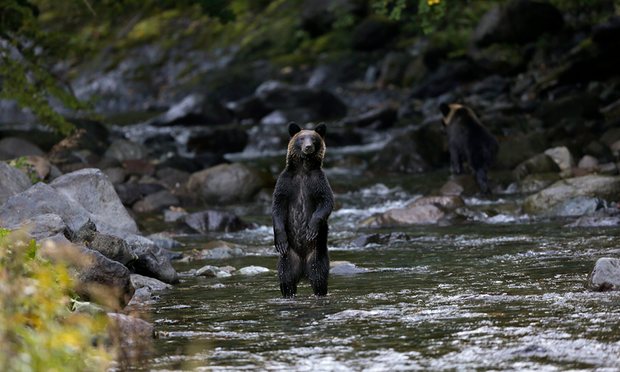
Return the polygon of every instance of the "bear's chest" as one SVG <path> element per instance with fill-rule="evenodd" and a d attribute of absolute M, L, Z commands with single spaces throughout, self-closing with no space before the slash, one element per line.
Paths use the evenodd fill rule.
<path fill-rule="evenodd" d="M 293 179 L 293 191 L 291 194 L 291 198 L 289 202 L 289 215 L 293 223 L 299 227 L 306 225 L 314 212 L 317 204 L 317 192 L 316 187 L 309 177 L 298 177 Z"/>

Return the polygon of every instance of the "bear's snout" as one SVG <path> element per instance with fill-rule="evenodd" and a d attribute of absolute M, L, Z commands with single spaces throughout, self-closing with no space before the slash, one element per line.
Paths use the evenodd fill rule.
<path fill-rule="evenodd" d="M 307 144 L 309 145 L 304 145 L 302 148 L 302 152 L 307 155 L 312 154 L 314 151 L 314 146 L 311 144 Z"/>

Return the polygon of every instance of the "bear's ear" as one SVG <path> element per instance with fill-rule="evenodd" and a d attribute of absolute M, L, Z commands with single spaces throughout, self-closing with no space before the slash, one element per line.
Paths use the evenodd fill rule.
<path fill-rule="evenodd" d="M 289 125 L 288 129 L 290 137 L 292 137 L 296 134 L 301 131 L 301 128 L 294 122 L 290 122 Z"/>
<path fill-rule="evenodd" d="M 320 123 L 319 125 L 315 127 L 314 131 L 317 132 L 324 140 L 326 133 L 326 126 L 324 123 Z"/>
<path fill-rule="evenodd" d="M 441 103 L 439 106 L 439 110 L 440 110 L 444 117 L 448 116 L 449 112 L 450 114 L 450 109 L 449 105 L 445 103 Z"/>

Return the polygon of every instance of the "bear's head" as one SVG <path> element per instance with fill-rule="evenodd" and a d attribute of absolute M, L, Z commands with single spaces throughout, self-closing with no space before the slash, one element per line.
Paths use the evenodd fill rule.
<path fill-rule="evenodd" d="M 288 129 L 290 137 L 287 155 L 287 164 L 291 161 L 296 162 L 302 162 L 317 163 L 320 167 L 325 154 L 325 144 L 324 140 L 326 132 L 326 128 L 325 124 L 320 124 L 312 130 L 307 130 L 303 129 L 295 123 L 291 122 Z"/>
<path fill-rule="evenodd" d="M 455 103 L 449 104 L 441 103 L 439 107 L 442 114 L 442 124 L 445 129 L 451 126 L 460 124 L 463 125 L 471 125 L 479 122 L 478 118 L 471 108 L 461 104 Z"/>

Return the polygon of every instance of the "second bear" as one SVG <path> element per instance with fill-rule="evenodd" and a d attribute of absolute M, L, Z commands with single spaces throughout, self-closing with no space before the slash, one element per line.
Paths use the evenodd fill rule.
<path fill-rule="evenodd" d="M 272 215 L 275 247 L 279 254 L 278 271 L 281 292 L 284 297 L 292 297 L 296 294 L 298 282 L 303 278 L 309 279 L 315 296 L 323 296 L 327 294 L 329 269 L 329 261 L 327 245 L 328 227 L 327 221 L 334 205 L 332 189 L 321 167 L 325 153 L 325 142 L 326 126 L 322 123 L 313 130 L 302 130 L 296 123 L 290 123 L 288 128 L 290 136 L 285 168 L 278 178 L 273 197 Z"/>
<path fill-rule="evenodd" d="M 472 109 L 466 106 L 458 104 L 449 104 L 441 103 L 440 110 L 443 116 L 442 122 L 447 134 L 450 155 L 451 169 L 454 174 L 461 174 L 463 171 L 463 162 L 466 161 L 473 172 L 477 183 L 481 191 L 486 194 L 490 193 L 490 188 L 488 184 L 487 171 L 494 162 L 499 148 L 496 138 L 482 125 Z"/>

